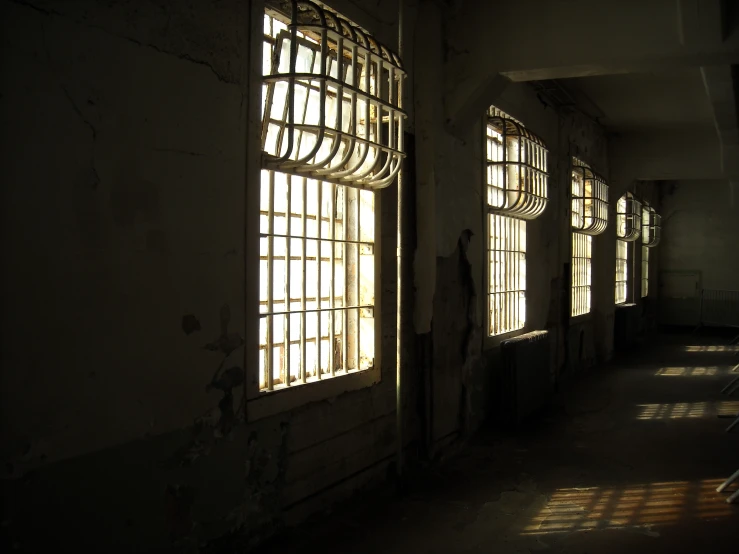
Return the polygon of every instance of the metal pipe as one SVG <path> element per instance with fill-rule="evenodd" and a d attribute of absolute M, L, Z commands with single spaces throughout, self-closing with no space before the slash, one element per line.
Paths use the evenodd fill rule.
<path fill-rule="evenodd" d="M 403 170 L 397 174 L 397 197 L 396 276 L 396 432 L 397 448 L 396 471 L 399 487 L 403 474 L 403 393 L 402 364 L 403 358 L 402 354 L 403 342 L 402 324 L 404 320 L 403 311 L 405 300 L 403 284 L 404 258 L 405 254 L 402 241 L 404 236 L 403 228 L 404 224 L 403 181 Z M 404 43 L 403 36 L 404 12 L 403 0 L 398 0 L 398 57 L 402 60 Z M 399 109 L 402 109 L 403 100 L 400 94 L 397 100 Z M 390 83 L 391 88 L 394 83 Z"/>

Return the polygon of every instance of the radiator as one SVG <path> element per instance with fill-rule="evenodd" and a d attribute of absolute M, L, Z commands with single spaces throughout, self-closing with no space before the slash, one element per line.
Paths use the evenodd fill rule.
<path fill-rule="evenodd" d="M 553 390 L 550 372 L 550 341 L 548 331 L 535 331 L 501 342 L 502 370 L 502 393 L 501 397 L 502 418 L 505 423 L 516 426 L 545 406 L 550 400 Z"/>
<path fill-rule="evenodd" d="M 628 351 L 634 346 L 641 326 L 641 308 L 636 304 L 619 304 L 615 306 L 614 323 L 614 349 L 620 351 Z"/>
<path fill-rule="evenodd" d="M 703 289 L 701 296 L 701 308 L 700 325 L 710 326 L 739 327 L 739 291 L 727 290 Z"/>

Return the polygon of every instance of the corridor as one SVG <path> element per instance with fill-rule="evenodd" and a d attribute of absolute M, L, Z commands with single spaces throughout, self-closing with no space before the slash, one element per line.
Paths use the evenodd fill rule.
<path fill-rule="evenodd" d="M 514 437 L 484 431 L 454 458 L 414 482 L 401 500 L 389 492 L 363 496 L 320 516 L 259 551 L 263 554 L 275 552 L 430 553 L 524 553 L 541 551 L 571 554 L 641 552 L 659 553 L 736 552 L 739 507 L 726 504 L 727 492 L 717 493 L 714 488 L 739 466 L 739 436 L 723 432 L 739 409 L 739 397 L 729 398 L 720 392 L 730 377 L 739 347 L 728 345 L 731 336 L 661 335 L 658 345 L 635 352 L 570 384 L 557 398 L 552 410 Z"/>

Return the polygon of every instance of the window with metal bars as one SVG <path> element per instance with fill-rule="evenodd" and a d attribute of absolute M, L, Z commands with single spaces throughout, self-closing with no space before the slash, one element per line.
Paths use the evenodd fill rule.
<path fill-rule="evenodd" d="M 521 123 L 494 107 L 489 110 L 486 138 L 487 156 L 487 199 L 489 209 L 524 219 L 533 219 L 541 215 L 546 207 L 548 196 L 547 150 L 542 140 L 524 127 Z"/>
<path fill-rule="evenodd" d="M 571 285 L 571 317 L 587 314 L 591 311 L 592 261 L 593 236 L 604 232 L 608 223 L 608 187 L 603 178 L 596 173 L 583 161 L 573 157 L 571 177 L 571 223 L 573 230 L 572 236 Z"/>
<path fill-rule="evenodd" d="M 485 186 L 487 200 L 488 322 L 488 335 L 493 336 L 524 329 L 526 320 L 526 221 L 534 219 L 544 211 L 548 197 L 547 150 L 544 142 L 517 120 L 495 107 L 490 107 L 487 114 L 486 138 L 486 154 L 487 166 Z"/>
<path fill-rule="evenodd" d="M 572 158 L 572 185 L 571 189 L 572 201 L 571 207 L 572 217 L 572 226 L 576 231 L 590 235 L 596 235 L 605 231 L 608 223 L 608 186 L 603 177 L 596 173 L 584 162 L 576 158 Z"/>
<path fill-rule="evenodd" d="M 523 329 L 525 325 L 526 305 L 526 221 L 499 214 L 488 214 L 488 247 L 489 281 L 488 304 L 489 324 L 488 335 L 497 335 Z"/>
<path fill-rule="evenodd" d="M 628 300 L 629 260 L 629 244 L 626 240 L 616 239 L 616 263 L 615 286 L 615 303 L 620 304 L 624 303 Z"/>
<path fill-rule="evenodd" d="M 571 300 L 571 314 L 573 317 L 589 313 L 591 309 L 592 265 L 592 236 L 577 232 L 572 232 L 572 277 Z"/>
<path fill-rule="evenodd" d="M 375 190 L 390 185 L 399 171 L 402 158 L 402 123 L 405 116 L 399 109 L 403 72 L 397 57 L 356 26 L 310 1 L 273 2 L 269 0 L 264 18 L 262 170 L 260 196 L 260 262 L 259 391 L 271 391 L 371 369 L 375 363 L 376 334 L 375 227 Z M 276 9 L 286 5 L 290 16 Z"/>
<path fill-rule="evenodd" d="M 659 244 L 661 237 L 661 217 L 652 207 L 645 203 L 642 215 L 642 239 L 645 246 L 650 247 L 654 247 Z"/>
<path fill-rule="evenodd" d="M 641 249 L 642 251 L 641 283 L 641 297 L 648 297 L 649 275 L 649 247 L 642 245 Z"/>
<path fill-rule="evenodd" d="M 267 5 L 284 6 L 290 13 L 289 25 L 277 10 L 268 10 L 265 19 L 265 40 L 263 62 L 263 91 L 264 101 L 262 143 L 264 167 L 343 184 L 350 184 L 374 190 L 390 186 L 400 169 L 403 156 L 403 131 L 405 115 L 400 106 L 405 73 L 397 56 L 357 26 L 308 0 L 270 0 Z"/>
<path fill-rule="evenodd" d="M 617 236 L 621 239 L 628 242 L 635 241 L 641 236 L 642 228 L 642 206 L 640 201 L 629 192 L 626 192 L 619 200 L 617 206 Z"/>

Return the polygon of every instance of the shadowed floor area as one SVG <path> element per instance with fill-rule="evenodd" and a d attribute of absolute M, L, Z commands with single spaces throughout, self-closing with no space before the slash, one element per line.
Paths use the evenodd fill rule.
<path fill-rule="evenodd" d="M 264 546 L 259 552 L 446 553 L 603 553 L 648 552 L 652 553 L 735 552 L 739 549 L 739 506 L 724 502 L 736 485 L 719 494 L 714 489 L 739 467 L 739 431 L 729 434 L 723 432 L 739 409 L 739 393 L 733 398 L 720 394 L 739 358 L 726 338 L 689 335 L 664 335 L 657 344 L 576 380 L 556 400 L 553 409 L 513 437 L 484 431 L 448 463 L 416 480 L 403 497 L 376 494 L 360 497 Z"/>

